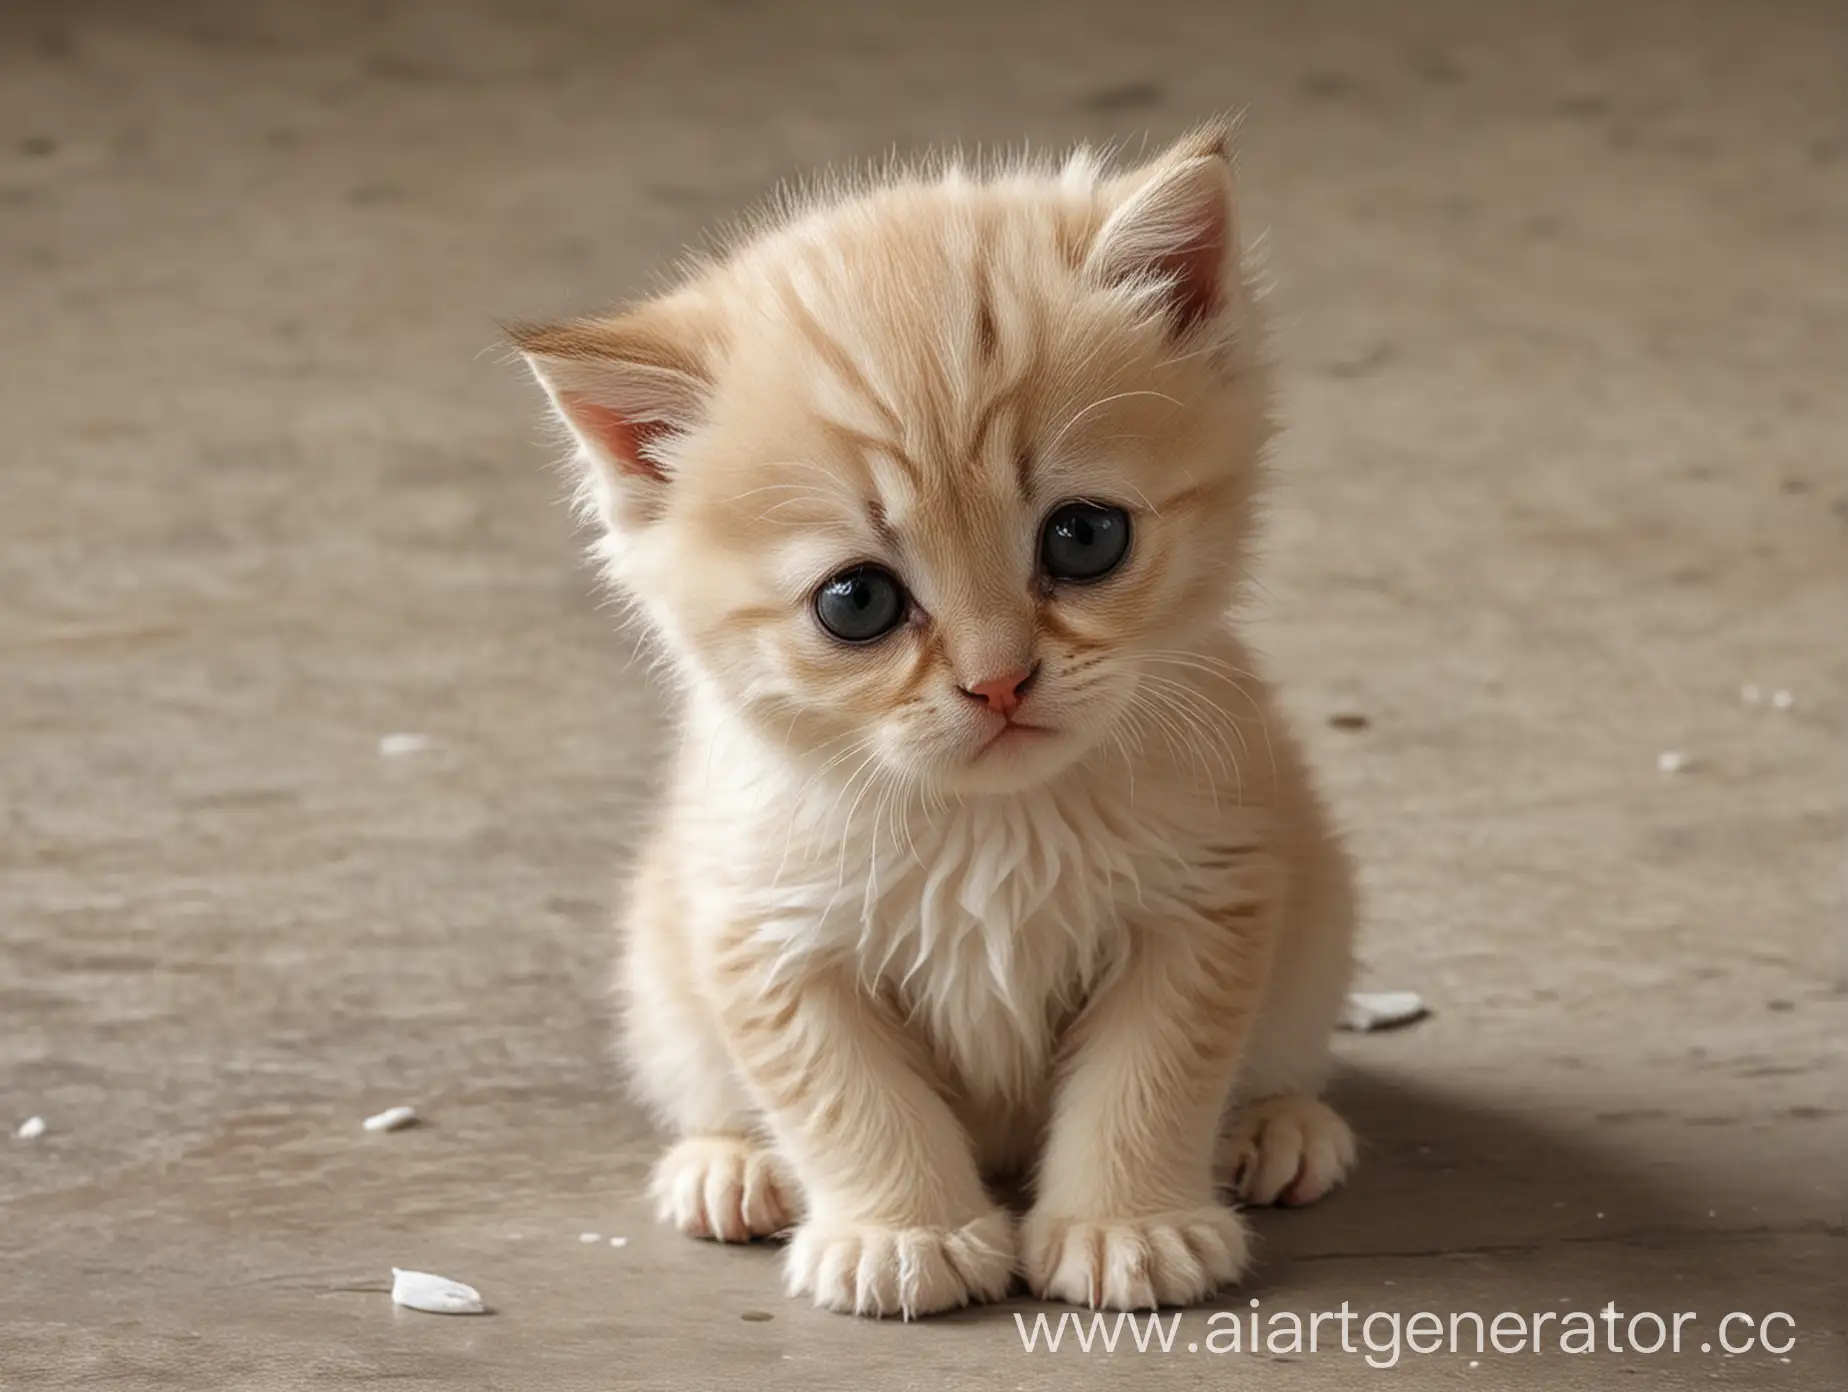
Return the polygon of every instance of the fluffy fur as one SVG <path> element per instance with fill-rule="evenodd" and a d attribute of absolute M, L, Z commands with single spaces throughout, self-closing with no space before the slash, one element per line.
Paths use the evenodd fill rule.
<path fill-rule="evenodd" d="M 625 1046 L 640 1090 L 675 1136 L 654 1178 L 662 1216 L 691 1234 L 736 1242 L 793 1228 L 788 1287 L 834 1310 L 907 1317 L 1003 1295 L 1018 1272 L 1038 1295 L 1117 1308 L 1196 1302 L 1246 1268 L 1247 1229 L 1215 1184 L 1252 1203 L 1309 1202 L 1340 1181 L 1354 1153 L 1346 1125 L 1317 1098 L 1350 962 L 1350 877 L 1299 756 L 1232 624 L 1270 418 L 1253 296 L 1240 260 L 1224 131 L 1209 128 L 1134 171 L 1113 175 L 1083 150 L 1059 167 L 907 175 L 817 198 L 692 271 L 669 293 L 617 315 L 515 333 L 576 446 L 608 576 L 658 641 L 683 697 L 677 762 L 624 915 Z M 1124 508 L 1134 529 L 1128 560 L 1096 584 L 1054 584 L 1039 572 L 1041 527 L 1050 510 L 1074 499 Z M 885 565 L 913 597 L 907 621 L 875 644 L 843 645 L 816 622 L 815 589 L 845 566 Z M 984 681 L 1033 671 L 1013 717 L 970 693 Z M 1030 1177 L 1031 1209 L 1017 1222 L 986 1186 L 1010 1171 Z"/>

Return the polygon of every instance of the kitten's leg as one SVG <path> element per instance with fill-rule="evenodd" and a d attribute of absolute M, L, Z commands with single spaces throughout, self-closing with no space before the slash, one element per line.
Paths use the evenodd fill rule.
<path fill-rule="evenodd" d="M 1355 1161 L 1355 1143 L 1347 1123 L 1320 1098 L 1330 1067 L 1330 1041 L 1351 977 L 1355 906 L 1350 868 L 1340 847 L 1321 829 L 1319 808 L 1310 807 L 1313 818 L 1280 934 L 1264 1004 L 1241 1070 L 1219 1150 L 1219 1178 L 1244 1204 L 1310 1204 L 1341 1183 Z"/>
<path fill-rule="evenodd" d="M 776 1154 L 755 1137 L 730 1132 L 689 1135 L 671 1146 L 652 1171 L 650 1187 L 659 1220 L 673 1225 L 691 1236 L 736 1243 L 773 1235 L 791 1228 L 796 1216 L 791 1197 L 800 1191 Z"/>
<path fill-rule="evenodd" d="M 1231 905 L 1190 924 L 1164 925 L 1138 933 L 1123 969 L 1081 1015 L 1068 1038 L 1035 1200 L 1021 1235 L 1026 1272 L 1037 1294 L 1074 1303 L 1125 1309 L 1195 1303 L 1242 1273 L 1247 1263 L 1247 1236 L 1242 1220 L 1216 1197 L 1212 1165 L 1218 1122 L 1268 969 L 1268 910 L 1255 901 Z"/>
<path fill-rule="evenodd" d="M 623 1006 L 623 1047 L 635 1089 L 677 1138 L 653 1169 L 649 1186 L 659 1219 L 692 1236 L 739 1243 L 788 1229 L 800 1208 L 800 1193 L 787 1169 L 761 1137 L 761 1120 L 730 1059 L 713 1013 L 701 998 L 689 966 L 690 954 L 665 868 L 656 857 L 638 877 L 629 907 L 626 942 L 617 985 Z"/>
<path fill-rule="evenodd" d="M 1217 1167 L 1223 1183 L 1246 1205 L 1299 1206 L 1310 1204 L 1341 1183 L 1356 1160 L 1355 1142 L 1348 1124 L 1327 1104 L 1311 1093 L 1276 1093 L 1238 1104 L 1219 1145 Z"/>
<path fill-rule="evenodd" d="M 790 1159 L 806 1197 L 807 1215 L 791 1241 L 786 1270 L 790 1294 L 808 1294 L 818 1306 L 863 1315 L 911 1317 L 1002 1296 L 1011 1282 L 1014 1258 L 1012 1219 L 991 1200 L 980 1179 L 969 1140 L 944 1099 L 927 1080 L 928 1060 L 882 1004 L 865 993 L 844 966 L 776 974 L 744 933 L 720 950 L 717 976 L 727 984 L 724 1015 L 732 1055 L 766 1108 L 779 1151 Z"/>

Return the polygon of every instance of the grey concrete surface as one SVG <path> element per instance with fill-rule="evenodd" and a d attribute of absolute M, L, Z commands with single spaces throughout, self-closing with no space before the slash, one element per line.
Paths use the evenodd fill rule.
<path fill-rule="evenodd" d="M 981 3 L 236 3 L 8 0 L 0 32 L 0 1121 L 47 1118 L 41 1140 L 0 1139 L 0 1387 L 806 1388 L 1359 1387 L 1843 1387 L 1843 859 L 1848 762 L 1848 330 L 1839 11 L 1823 3 L 1406 0 Z M 1402 1310 L 1698 1312 L 1702 1339 L 1728 1311 L 1795 1317 L 1789 1353 L 1435 1355 L 1375 1373 L 1355 1355 L 1023 1354 L 1009 1306 L 908 1327 L 854 1322 L 784 1300 L 772 1250 L 720 1251 L 655 1230 L 636 1194 L 654 1143 L 604 1057 L 607 919 L 616 873 L 648 806 L 659 706 L 589 585 L 526 388 L 497 355 L 495 320 L 577 309 L 644 288 L 657 261 L 794 172 L 932 143 L 1168 136 L 1204 112 L 1241 105 L 1248 228 L 1269 255 L 1288 426 L 1266 560 L 1262 636 L 1366 868 L 1368 980 L 1423 990 L 1437 1013 L 1406 1033 L 1343 1040 L 1341 1093 L 1366 1142 L 1354 1187 L 1314 1211 L 1261 1216 L 1262 1266 L 1221 1308 Z M 393 1311 L 383 1291 L 394 1263 L 473 1280 L 496 1313 L 467 1321 Z M 431 1124 L 393 1136 L 361 1133 L 363 1115 L 408 1100 Z M 426 753 L 380 758 L 390 731 L 427 734 Z M 1788 711 L 1741 701 L 1742 683 L 1794 694 Z"/>

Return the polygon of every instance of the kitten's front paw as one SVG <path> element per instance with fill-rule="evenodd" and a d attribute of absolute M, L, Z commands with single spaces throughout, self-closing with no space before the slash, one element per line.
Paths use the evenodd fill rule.
<path fill-rule="evenodd" d="M 771 1151 L 746 1136 L 718 1134 L 688 1137 L 670 1148 L 657 1164 L 650 1183 L 659 1219 L 692 1236 L 736 1243 L 771 1235 L 790 1227 L 795 1215 L 794 1186 Z"/>
<path fill-rule="evenodd" d="M 958 1228 L 808 1223 L 798 1229 L 789 1248 L 785 1279 L 790 1295 L 810 1294 L 818 1307 L 874 1317 L 901 1316 L 905 1319 L 1005 1296 L 1015 1267 L 1013 1225 L 1010 1215 L 998 1208 Z"/>
<path fill-rule="evenodd" d="M 1298 1206 L 1310 1204 L 1340 1184 L 1356 1159 L 1355 1141 L 1347 1123 L 1320 1099 L 1298 1094 L 1268 1097 L 1240 1106 L 1229 1130 L 1219 1143 L 1217 1166 L 1225 1184 L 1246 1204 Z"/>
<path fill-rule="evenodd" d="M 1138 1219 L 1081 1220 L 1030 1213 L 1021 1238 L 1029 1286 L 1041 1297 L 1096 1308 L 1127 1310 L 1194 1304 L 1240 1276 L 1248 1263 L 1248 1239 L 1242 1219 L 1228 1208 L 1215 1204 Z"/>

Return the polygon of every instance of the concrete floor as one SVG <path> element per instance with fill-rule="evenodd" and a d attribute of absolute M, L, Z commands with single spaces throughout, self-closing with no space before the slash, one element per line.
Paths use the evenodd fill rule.
<path fill-rule="evenodd" d="M 1816 3 L 1429 0 L 1047 5 L 945 0 L 907 12 L 841 3 L 237 3 L 10 0 L 0 20 L 0 1117 L 48 1119 L 37 1142 L 0 1140 L 0 1388 L 396 1386 L 401 1388 L 1375 1386 L 1358 1355 L 1023 1354 L 1009 1306 L 905 1328 L 826 1316 L 781 1298 L 773 1251 L 716 1251 L 652 1228 L 636 1190 L 655 1146 L 605 1060 L 606 927 L 615 873 L 647 809 L 658 705 L 589 589 L 526 387 L 497 354 L 495 320 L 576 309 L 644 287 L 656 261 L 790 172 L 924 144 L 1168 135 L 1205 111 L 1249 103 L 1242 173 L 1275 281 L 1288 434 L 1269 550 L 1263 637 L 1366 866 L 1368 980 L 1423 990 L 1437 1013 L 1408 1032 L 1343 1040 L 1341 1094 L 1366 1143 L 1355 1186 L 1314 1211 L 1261 1215 L 1262 1267 L 1224 1309 L 1635 1310 L 1794 1315 L 1790 1352 L 1421 1357 L 1398 1387 L 1843 1387 L 1844 788 L 1848 788 L 1848 315 L 1837 7 Z M 475 1281 L 497 1313 L 461 1321 L 394 1311 L 383 1292 L 394 1263 Z M 409 1100 L 431 1124 L 399 1135 L 363 1135 L 359 1118 Z M 390 731 L 427 734 L 426 753 L 380 758 Z M 1790 710 L 1742 702 L 1743 682 L 1794 693 Z"/>

